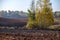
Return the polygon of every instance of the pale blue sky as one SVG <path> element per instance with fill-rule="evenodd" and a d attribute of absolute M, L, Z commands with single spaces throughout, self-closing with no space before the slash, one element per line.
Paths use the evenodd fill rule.
<path fill-rule="evenodd" d="M 14 10 L 22 11 L 20 10 L 24 11 L 28 11 L 27 10 L 30 6 L 31 0 L 0 0 L 0 10 L 11 10 L 16 11 Z M 52 4 L 53 11 L 60 11 L 60 0 L 51 0 Z"/>

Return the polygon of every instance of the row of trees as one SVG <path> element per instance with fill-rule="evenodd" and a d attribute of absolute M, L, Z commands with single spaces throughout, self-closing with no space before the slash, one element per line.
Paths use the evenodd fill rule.
<path fill-rule="evenodd" d="M 31 7 L 28 11 L 28 18 L 29 16 L 28 21 L 26 27 L 27 29 L 40 28 L 47 28 L 52 25 L 53 25 L 54 21 L 54 17 L 51 6 L 50 0 L 38 0 L 36 4 L 38 5 L 35 5 L 35 1 L 33 0 L 32 1 Z"/>

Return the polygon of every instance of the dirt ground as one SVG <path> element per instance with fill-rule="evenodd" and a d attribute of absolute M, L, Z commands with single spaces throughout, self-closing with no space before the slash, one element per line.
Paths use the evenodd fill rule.
<path fill-rule="evenodd" d="M 4 32 L 6 33 L 1 32 L 0 35 L 0 40 L 60 40 L 60 31 L 56 31 L 48 30 L 20 30 L 20 31 L 16 33 L 17 32 L 13 33 L 15 32 Z"/>

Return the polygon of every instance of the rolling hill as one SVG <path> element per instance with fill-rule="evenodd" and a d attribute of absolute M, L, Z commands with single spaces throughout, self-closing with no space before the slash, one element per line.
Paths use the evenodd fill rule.
<path fill-rule="evenodd" d="M 29 20 L 26 18 L 4 18 L 0 17 L 0 26 L 23 26 L 27 24 L 25 23 Z"/>

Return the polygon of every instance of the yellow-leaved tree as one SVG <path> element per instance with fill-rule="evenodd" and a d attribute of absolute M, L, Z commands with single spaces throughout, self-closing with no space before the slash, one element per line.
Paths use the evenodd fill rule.
<path fill-rule="evenodd" d="M 35 4 L 34 0 L 32 0 L 31 8 L 28 10 L 28 21 L 26 27 L 28 29 L 32 29 L 35 25 L 35 21 L 36 23 L 35 18 Z"/>
<path fill-rule="evenodd" d="M 40 12 L 36 13 L 37 14 L 36 18 L 37 22 L 41 29 L 42 28 L 47 28 L 52 25 L 53 25 L 54 21 L 54 17 L 51 6 L 50 0 L 42 0 L 44 1 L 39 0 L 38 3 L 39 1 L 43 3 L 41 8 Z"/>

